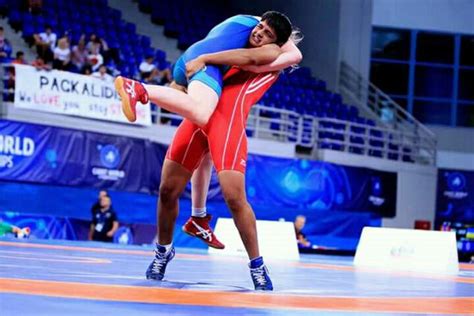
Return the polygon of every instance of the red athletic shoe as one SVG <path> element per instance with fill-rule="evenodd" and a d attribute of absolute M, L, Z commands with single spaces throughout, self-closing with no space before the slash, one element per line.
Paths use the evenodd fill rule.
<path fill-rule="evenodd" d="M 148 93 L 140 82 L 119 76 L 114 81 L 116 91 L 117 91 L 121 98 L 122 104 L 122 110 L 124 114 L 130 122 L 136 121 L 136 104 L 139 100 L 142 104 L 146 104 L 148 101 Z"/>
<path fill-rule="evenodd" d="M 190 235 L 198 238 L 203 241 L 209 246 L 218 249 L 224 249 L 225 245 L 223 244 L 217 239 L 209 225 L 211 219 L 211 215 L 208 214 L 206 217 L 197 217 L 191 216 L 182 228 L 184 232 Z"/>

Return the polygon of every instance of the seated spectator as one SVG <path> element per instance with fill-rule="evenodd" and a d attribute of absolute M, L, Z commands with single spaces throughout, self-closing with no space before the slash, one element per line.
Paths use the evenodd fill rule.
<path fill-rule="evenodd" d="M 84 67 L 85 66 L 87 62 L 88 52 L 86 48 L 85 40 L 85 36 L 83 34 L 80 39 L 77 45 L 76 45 L 72 48 L 72 52 L 71 59 L 73 64 L 77 69 L 78 72 L 82 72 Z"/>
<path fill-rule="evenodd" d="M 298 243 L 298 247 L 301 248 L 306 248 L 311 247 L 311 243 L 307 240 L 305 235 L 302 231 L 305 225 L 306 221 L 306 217 L 302 215 L 298 215 L 295 220 L 294 223 L 296 238 Z"/>
<path fill-rule="evenodd" d="M 8 60 L 10 57 L 12 51 L 11 46 L 9 42 L 5 37 L 4 32 L 4 28 L 0 26 L 0 62 L 4 62 Z"/>
<path fill-rule="evenodd" d="M 69 47 L 69 43 L 67 38 L 65 37 L 64 37 L 59 40 L 58 41 L 58 46 L 54 49 L 54 53 L 53 68 L 55 69 L 68 71 L 71 67 L 71 51 Z"/>
<path fill-rule="evenodd" d="M 95 43 L 92 47 L 91 51 L 89 53 L 87 58 L 88 62 L 91 66 L 93 72 L 98 71 L 99 68 L 104 62 L 103 56 L 99 53 L 100 48 L 100 44 Z"/>
<path fill-rule="evenodd" d="M 109 242 L 113 242 L 113 237 L 115 233 L 119 227 L 117 216 L 111 205 L 111 200 L 109 196 L 103 196 L 100 200 L 100 210 L 93 216 L 89 234 L 89 240 Z"/>
<path fill-rule="evenodd" d="M 100 41 L 96 34 L 95 35 L 94 33 L 89 36 L 89 40 L 86 45 L 86 49 L 90 52 L 92 51 L 94 45 L 99 44 L 100 46 Z"/>
<path fill-rule="evenodd" d="M 153 70 L 156 70 L 156 65 L 153 64 L 154 57 L 152 56 L 154 55 L 149 55 L 145 57 L 145 58 L 140 64 L 139 66 L 140 76 L 142 80 L 149 80 L 150 76 L 151 77 Z"/>
<path fill-rule="evenodd" d="M 52 29 L 50 25 L 46 25 L 45 32 L 38 34 L 34 34 L 34 39 L 37 52 L 45 61 L 45 62 L 49 62 L 53 60 L 53 52 L 56 46 L 57 37 L 56 33 L 52 32 Z"/>
<path fill-rule="evenodd" d="M 171 72 L 169 68 L 163 70 L 159 70 L 153 62 L 154 58 L 152 55 L 148 55 L 141 63 L 139 66 L 140 75 L 142 80 L 148 84 L 167 85 L 172 82 Z"/>
<path fill-rule="evenodd" d="M 42 57 L 38 55 L 37 58 L 30 64 L 33 66 L 38 70 L 44 70 L 48 71 L 51 70 L 51 65 L 45 62 L 43 58 L 44 57 Z"/>
<path fill-rule="evenodd" d="M 24 64 L 22 65 L 28 64 L 24 58 L 24 52 L 20 51 L 19 50 L 16 54 L 16 58 L 12 61 L 12 64 Z"/>
<path fill-rule="evenodd" d="M 87 75 L 92 75 L 92 67 L 88 64 L 86 64 L 83 68 L 81 72 L 82 74 Z"/>
<path fill-rule="evenodd" d="M 113 77 L 107 72 L 107 68 L 104 64 L 99 67 L 99 71 L 92 73 L 92 75 L 91 76 L 102 80 L 106 82 L 113 83 L 114 81 L 114 77 Z"/>

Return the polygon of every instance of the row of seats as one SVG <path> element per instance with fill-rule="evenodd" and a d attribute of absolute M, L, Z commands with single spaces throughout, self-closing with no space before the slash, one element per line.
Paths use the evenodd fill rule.
<path fill-rule="evenodd" d="M 136 34 L 136 24 L 123 21 L 121 11 L 107 7 L 107 0 L 95 1 L 79 1 L 45 0 L 40 14 L 35 14 L 22 10 L 17 1 L 11 0 L 0 0 L 9 4 L 8 9 L 8 21 L 15 30 L 22 31 L 22 37 L 31 44 L 33 43 L 33 35 L 44 31 L 46 25 L 50 25 L 57 35 L 67 34 L 71 40 L 71 44 L 75 45 L 83 34 L 88 38 L 91 34 L 95 34 L 106 41 L 110 49 L 118 49 L 120 56 L 120 62 L 111 66 L 117 68 L 123 75 L 131 77 L 136 75 L 139 63 L 147 56 L 153 55 L 159 68 L 163 69 L 171 65 L 166 59 L 166 51 L 152 48 L 150 37 Z"/>
<path fill-rule="evenodd" d="M 217 5 L 201 1 L 197 4 L 190 0 L 178 0 L 174 1 L 158 0 L 139 0 L 139 8 L 142 12 L 149 13 L 153 22 L 164 26 L 164 31 L 166 36 L 174 37 L 178 39 L 178 48 L 185 49 L 195 42 L 205 37 L 212 27 L 222 21 L 227 17 L 231 15 L 223 9 L 221 4 Z"/>

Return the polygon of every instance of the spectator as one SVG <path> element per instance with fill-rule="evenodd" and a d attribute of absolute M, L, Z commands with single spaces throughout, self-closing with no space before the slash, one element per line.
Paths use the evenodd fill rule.
<path fill-rule="evenodd" d="M 90 52 L 92 51 L 93 47 L 95 44 L 99 44 L 100 46 L 100 41 L 97 36 L 97 35 L 93 33 L 93 34 L 90 35 L 89 40 L 86 45 L 86 49 Z"/>
<path fill-rule="evenodd" d="M 24 56 L 24 52 L 20 51 L 19 50 L 16 54 L 16 58 L 12 61 L 12 64 L 22 64 L 24 65 L 29 64 L 25 61 Z"/>
<path fill-rule="evenodd" d="M 154 59 L 153 55 L 148 55 L 141 63 L 139 66 L 140 75 L 142 80 L 146 83 L 149 84 L 168 85 L 172 80 L 171 76 L 171 72 L 169 68 L 165 68 L 164 70 L 159 70 L 153 63 Z"/>
<path fill-rule="evenodd" d="M 37 53 L 47 62 L 52 61 L 53 57 L 53 52 L 56 46 L 57 37 L 56 33 L 52 32 L 52 29 L 50 25 L 46 25 L 45 32 L 38 34 L 34 34 L 35 45 L 37 49 Z"/>
<path fill-rule="evenodd" d="M 92 73 L 92 77 L 94 77 L 102 80 L 106 82 L 112 83 L 114 82 L 114 78 L 109 74 L 107 72 L 107 67 L 104 65 L 102 65 L 98 68 L 100 69 L 96 72 Z"/>
<path fill-rule="evenodd" d="M 86 64 L 83 68 L 81 73 L 85 75 L 92 75 L 92 67 L 88 64 Z"/>
<path fill-rule="evenodd" d="M 44 70 L 48 71 L 51 70 L 51 65 L 47 64 L 43 58 L 44 57 L 42 57 L 38 55 L 37 58 L 30 64 L 33 66 L 38 70 Z"/>
<path fill-rule="evenodd" d="M 69 43 L 67 37 L 62 38 L 58 40 L 58 45 L 54 50 L 54 55 L 53 68 L 55 69 L 68 71 L 71 67 L 71 51 L 69 47 Z"/>
<path fill-rule="evenodd" d="M 97 212 L 99 212 L 101 207 L 100 202 L 101 198 L 105 196 L 109 196 L 107 191 L 105 190 L 100 190 L 99 192 L 97 201 L 92 205 L 91 210 L 91 214 L 93 218 Z"/>
<path fill-rule="evenodd" d="M 117 216 L 111 205 L 111 200 L 109 196 L 103 196 L 100 200 L 100 207 L 99 212 L 95 213 L 92 219 L 92 222 L 90 227 L 89 240 L 109 242 L 113 242 L 113 237 L 119 226 Z"/>
<path fill-rule="evenodd" d="M 298 243 L 298 247 L 301 248 L 306 248 L 311 247 L 311 243 L 307 240 L 305 235 L 302 231 L 305 225 L 306 221 L 306 217 L 302 215 L 298 215 L 295 220 L 294 223 L 296 238 Z"/>
<path fill-rule="evenodd" d="M 149 81 L 152 76 L 152 74 L 155 69 L 156 72 L 156 67 L 153 63 L 154 58 L 153 55 L 147 55 L 144 60 L 140 63 L 139 67 L 140 75 L 142 80 Z"/>
<path fill-rule="evenodd" d="M 107 42 L 103 38 L 99 38 L 96 34 L 91 34 L 91 35 L 87 44 L 86 47 L 89 52 L 93 51 L 95 45 L 99 45 L 99 52 L 103 57 L 105 63 L 109 63 L 112 60 L 116 63 L 120 62 L 119 53 L 117 49 L 112 49 L 109 47 Z"/>
<path fill-rule="evenodd" d="M 10 58 L 11 52 L 12 51 L 11 46 L 9 42 L 5 37 L 4 32 L 4 28 L 0 26 L 0 62 L 3 62 Z"/>
<path fill-rule="evenodd" d="M 93 72 L 97 71 L 104 61 L 103 57 L 100 53 L 100 44 L 96 43 L 92 44 L 92 49 L 89 53 L 88 58 L 88 62 L 91 66 Z"/>
<path fill-rule="evenodd" d="M 75 45 L 72 49 L 72 55 L 71 57 L 73 65 L 76 67 L 78 72 L 82 72 L 84 67 L 85 66 L 87 62 L 88 52 L 86 48 L 85 39 L 83 34 L 80 39 L 77 45 Z"/>

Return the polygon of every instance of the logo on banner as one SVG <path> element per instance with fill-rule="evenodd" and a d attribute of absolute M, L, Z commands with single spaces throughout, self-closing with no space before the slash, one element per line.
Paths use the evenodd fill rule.
<path fill-rule="evenodd" d="M 99 152 L 101 165 L 106 168 L 94 167 L 92 170 L 93 175 L 97 176 L 98 179 L 105 180 L 109 180 L 116 181 L 120 179 L 125 177 L 125 171 L 116 169 L 116 167 L 120 164 L 121 158 L 119 150 L 114 146 L 109 144 L 104 146 L 100 145 L 97 148 Z"/>
<path fill-rule="evenodd" d="M 382 192 L 382 183 L 380 177 L 372 177 L 371 182 L 371 195 L 369 196 L 369 200 L 373 205 L 378 206 L 384 204 L 385 200 L 382 196 L 381 198 Z"/>
<path fill-rule="evenodd" d="M 0 135 L 0 168 L 12 168 L 14 165 L 14 157 L 29 157 L 33 155 L 35 151 L 35 143 L 33 139 L 26 137 L 15 136 L 5 135 Z"/>
<path fill-rule="evenodd" d="M 466 187 L 466 178 L 462 173 L 458 172 L 446 172 L 445 175 L 447 183 L 448 190 L 444 192 L 444 195 L 448 197 L 449 198 L 457 199 L 461 199 L 467 197 L 468 194 L 465 189 Z"/>
<path fill-rule="evenodd" d="M 101 162 L 105 167 L 110 168 L 116 168 L 120 162 L 120 154 L 118 150 L 115 146 L 111 145 L 107 145 L 101 148 L 100 149 L 100 158 Z"/>

